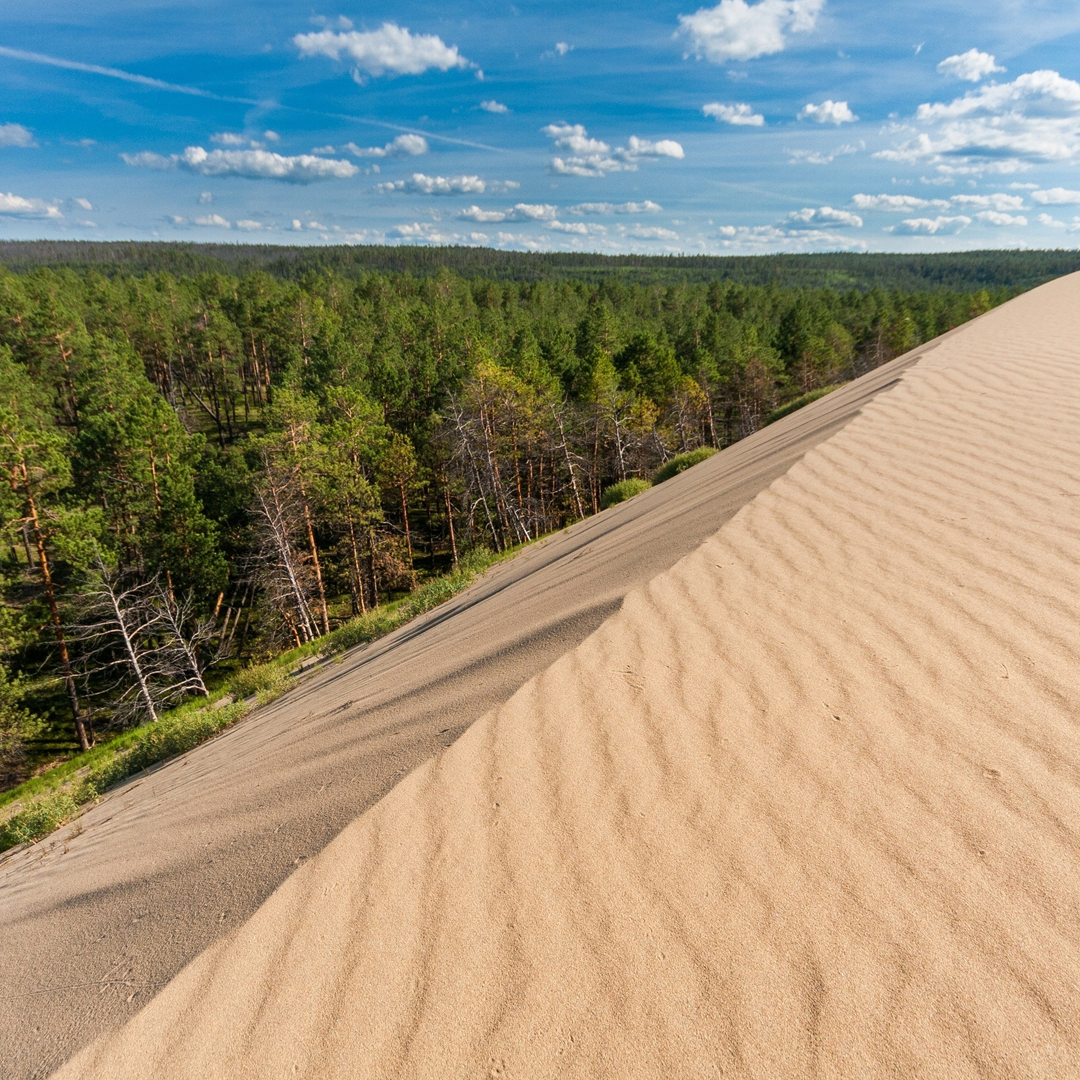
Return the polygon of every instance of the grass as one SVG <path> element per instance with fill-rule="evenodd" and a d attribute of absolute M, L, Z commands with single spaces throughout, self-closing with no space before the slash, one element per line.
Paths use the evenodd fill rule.
<path fill-rule="evenodd" d="M 648 480 L 640 478 L 631 478 L 609 486 L 604 489 L 601 500 L 601 509 L 606 509 L 639 494 L 652 486 Z"/>
<path fill-rule="evenodd" d="M 281 655 L 268 662 L 243 669 L 231 678 L 213 700 L 198 699 L 163 714 L 159 720 L 123 733 L 0 795 L 0 806 L 13 809 L 0 824 L 0 852 L 19 844 L 36 842 L 77 816 L 83 806 L 94 801 L 112 786 L 156 764 L 189 751 L 291 688 L 297 680 L 291 673 L 299 662 L 313 656 L 326 657 L 375 640 L 460 593 L 491 565 L 515 553 L 517 548 L 498 554 L 479 548 L 466 555 L 452 572 L 430 580 L 409 595 L 357 617 L 323 637 Z"/>
<path fill-rule="evenodd" d="M 766 426 L 813 402 L 837 389 L 840 384 L 819 388 L 804 394 L 767 414 L 761 425 Z"/>
<path fill-rule="evenodd" d="M 717 451 L 711 447 L 699 447 L 699 448 L 673 457 L 659 468 L 654 474 L 652 480 L 653 485 L 658 485 L 714 455 Z"/>

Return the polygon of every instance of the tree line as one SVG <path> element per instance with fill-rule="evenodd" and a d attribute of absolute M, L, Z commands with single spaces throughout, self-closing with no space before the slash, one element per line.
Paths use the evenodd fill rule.
<path fill-rule="evenodd" d="M 346 279 L 324 272 L 285 282 L 267 274 L 119 275 L 40 269 L 20 275 L 0 271 L 0 612 L 0 772 L 9 784 L 45 758 L 70 752 L 123 726 L 147 720 L 237 666 L 307 642 L 455 564 L 473 546 L 507 549 L 598 511 L 606 486 L 649 474 L 674 455 L 705 446 L 721 448 L 761 427 L 772 411 L 808 392 L 848 379 L 986 310 L 1006 293 L 798 290 L 715 281 L 706 285 L 640 286 L 619 280 L 500 282 L 440 271 L 428 277 L 373 272 Z"/>

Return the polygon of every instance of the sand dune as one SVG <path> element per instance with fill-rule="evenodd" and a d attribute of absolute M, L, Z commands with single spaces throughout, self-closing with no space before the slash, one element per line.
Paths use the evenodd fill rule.
<path fill-rule="evenodd" d="M 65 1078 L 192 1077 L 1065 1077 L 1080 1074 L 1080 697 L 1076 648 L 1080 630 L 1080 275 L 1041 287 L 952 336 L 761 493 L 693 553 L 628 596 L 620 610 L 345 829 L 320 855 L 294 873 L 245 924 L 194 960 L 124 1028 L 88 1047 L 55 1075 Z"/>

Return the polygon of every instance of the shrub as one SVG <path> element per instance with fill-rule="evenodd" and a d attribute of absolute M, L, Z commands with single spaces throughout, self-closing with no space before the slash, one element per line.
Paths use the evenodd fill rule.
<path fill-rule="evenodd" d="M 248 697 L 263 691 L 275 691 L 283 689 L 288 678 L 287 673 L 274 663 L 267 663 L 246 668 L 235 674 L 228 684 L 228 692 L 237 700 Z"/>
<path fill-rule="evenodd" d="M 630 478 L 607 487 L 603 493 L 601 501 L 601 508 L 606 509 L 639 494 L 652 486 L 648 480 L 640 478 Z"/>
<path fill-rule="evenodd" d="M 691 467 L 714 455 L 717 451 L 711 447 L 701 447 L 691 451 L 677 455 L 661 466 L 654 474 L 652 481 L 654 485 L 660 484 Z"/>
<path fill-rule="evenodd" d="M 832 392 L 838 386 L 830 386 L 813 390 L 774 410 L 765 417 L 762 426 L 766 426 L 818 399 Z"/>
<path fill-rule="evenodd" d="M 31 843 L 47 835 L 76 815 L 79 806 L 68 792 L 59 792 L 49 796 L 38 799 L 0 825 L 0 851 L 24 842 Z"/>

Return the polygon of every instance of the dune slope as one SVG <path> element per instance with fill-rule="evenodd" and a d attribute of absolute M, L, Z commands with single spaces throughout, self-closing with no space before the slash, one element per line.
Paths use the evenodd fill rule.
<path fill-rule="evenodd" d="M 285 882 L 248 922 L 193 962 L 123 1029 L 87 1048 L 56 1075 L 74 1077 L 860 1076 L 1049 1077 L 1074 1075 L 1080 1056 L 1080 710 L 1075 643 L 1080 637 L 1080 277 L 1030 292 L 950 338 L 753 500 L 692 554 L 629 595 L 620 611 L 403 782 Z"/>

